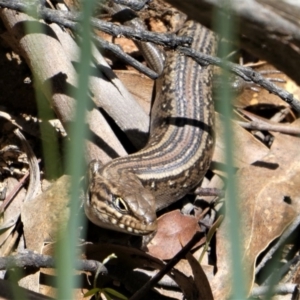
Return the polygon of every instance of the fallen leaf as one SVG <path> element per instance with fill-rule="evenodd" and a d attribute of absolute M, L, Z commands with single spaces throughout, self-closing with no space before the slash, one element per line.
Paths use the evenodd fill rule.
<path fill-rule="evenodd" d="M 26 244 L 28 249 L 41 253 L 41 249 L 45 241 L 55 241 L 57 231 L 61 226 L 65 226 L 67 222 L 69 213 L 68 202 L 69 204 L 69 196 L 68 192 L 70 187 L 70 176 L 64 175 L 51 185 L 49 189 L 31 201 L 24 203 L 21 216 L 24 227 L 24 233 Z"/>
<path fill-rule="evenodd" d="M 165 214 L 158 218 L 158 228 L 157 232 L 155 236 L 147 246 L 150 254 L 155 257 L 166 260 L 166 259 L 170 259 L 175 256 L 177 252 L 181 250 L 184 245 L 193 237 L 196 231 L 199 231 L 199 226 L 196 218 L 189 216 L 182 215 L 179 210 L 175 210 Z M 205 237 L 196 244 L 198 245 L 204 243 Z"/>
<path fill-rule="evenodd" d="M 144 110 L 148 115 L 150 114 L 151 102 L 151 97 L 153 89 L 154 81 L 152 80 L 148 77 L 135 71 L 127 70 L 114 70 L 114 71 L 119 78 L 130 93 L 134 96 L 138 103 L 142 106 Z"/>
<path fill-rule="evenodd" d="M 244 272 L 248 280 L 246 284 L 249 293 L 253 284 L 255 262 L 259 254 L 266 249 L 271 242 L 276 238 L 280 236 L 285 229 L 300 212 L 300 195 L 299 191 L 300 181 L 300 154 L 299 150 L 300 146 L 300 138 L 294 136 L 282 134 L 277 134 L 270 151 L 267 156 L 251 165 L 238 171 L 236 175 L 239 184 L 238 188 L 239 208 L 242 222 L 241 227 L 243 239 L 242 249 L 243 265 Z M 224 222 L 221 226 L 217 234 L 217 251 L 218 271 L 212 282 L 212 286 L 215 299 L 226 299 L 230 293 L 230 276 L 231 272 L 228 260 L 228 255 L 230 247 L 228 238 L 227 237 L 226 226 L 229 221 L 226 217 Z M 292 126 L 300 126 L 300 120 L 297 120 Z M 284 201 L 287 199 L 291 201 Z"/>
<path fill-rule="evenodd" d="M 193 274 L 196 286 L 198 290 L 199 294 L 199 299 L 203 299 L 207 300 L 214 299 L 213 296 L 208 279 L 207 278 L 205 273 L 202 268 L 200 264 L 194 257 L 191 253 L 188 253 L 186 257 L 192 269 Z"/>
<path fill-rule="evenodd" d="M 235 148 L 234 157 L 234 167 L 239 168 L 245 167 L 254 162 L 262 158 L 268 153 L 269 149 L 265 145 L 260 142 L 249 132 L 234 122 L 231 122 L 232 128 L 233 133 L 234 131 L 234 150 Z M 226 161 L 225 162 L 224 151 L 225 147 L 224 142 L 224 126 L 222 122 L 222 116 L 216 112 L 215 117 L 216 129 L 216 143 L 214 152 L 212 160 L 214 164 L 212 164 L 211 168 L 215 173 L 220 175 L 224 175 L 224 174 L 217 165 L 225 165 Z"/>
<path fill-rule="evenodd" d="M 28 249 L 41 253 L 45 241 L 54 242 L 56 237 L 57 231 L 61 227 L 66 226 L 68 218 L 69 210 L 68 206 L 69 198 L 68 192 L 70 185 L 70 177 L 65 175 L 64 175 L 51 185 L 50 188 L 43 193 L 32 200 L 25 203 L 22 208 L 21 218 L 24 226 L 24 236 L 27 248 Z M 21 283 L 23 287 L 39 292 L 39 280 L 40 270 L 31 275 L 23 277 Z"/>
<path fill-rule="evenodd" d="M 20 216 L 21 210 L 25 196 L 26 192 L 24 188 L 21 188 L 18 192 L 14 197 L 12 201 L 5 210 L 2 216 L 1 221 L 0 249 L 0 255 L 3 256 L 9 246 L 9 242 L 7 246 L 6 242 L 12 232 L 15 228 L 16 223 Z M 7 189 L 6 195 L 9 196 L 19 183 L 17 179 L 10 177 L 5 180 Z"/>

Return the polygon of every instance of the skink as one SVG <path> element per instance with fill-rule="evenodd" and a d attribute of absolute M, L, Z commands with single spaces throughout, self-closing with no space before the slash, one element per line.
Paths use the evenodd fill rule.
<path fill-rule="evenodd" d="M 161 51 L 154 44 L 147 42 L 134 41 L 136 45 L 144 57 L 146 61 L 148 66 L 153 70 L 159 74 L 163 73 L 164 63 L 164 57 Z M 109 5 L 105 6 L 105 10 L 111 15 L 120 14 L 122 15 L 122 24 L 126 25 L 136 29 L 145 30 L 145 26 L 143 22 L 135 13 L 135 12 L 129 9 L 125 6 L 109 1 Z"/>
<path fill-rule="evenodd" d="M 85 202 L 85 211 L 89 219 L 97 225 L 106 228 L 138 235 L 150 234 L 157 229 L 156 211 L 161 209 L 180 199 L 200 183 L 210 165 L 214 144 L 213 130 L 214 122 L 214 111 L 212 97 L 212 67 L 202 67 L 191 59 L 174 51 L 168 51 L 163 74 L 156 82 L 157 93 L 151 113 L 151 122 L 150 135 L 147 145 L 141 150 L 133 154 L 115 159 L 102 167 L 99 161 L 92 161 L 89 168 L 89 195 Z M 215 54 L 216 40 L 213 33 L 194 21 L 187 21 L 178 35 L 188 35 L 194 37 L 192 48 L 208 54 Z"/>

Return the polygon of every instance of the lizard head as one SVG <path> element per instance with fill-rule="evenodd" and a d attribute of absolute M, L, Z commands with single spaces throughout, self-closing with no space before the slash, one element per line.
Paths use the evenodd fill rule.
<path fill-rule="evenodd" d="M 138 177 L 133 173 L 126 170 L 105 172 L 105 167 L 101 169 L 101 162 L 94 160 L 89 164 L 89 172 L 88 195 L 85 204 L 85 212 L 88 217 L 95 225 L 109 229 L 136 235 L 145 235 L 153 233 L 156 229 L 157 225 L 155 207 L 155 198 L 143 185 Z"/>

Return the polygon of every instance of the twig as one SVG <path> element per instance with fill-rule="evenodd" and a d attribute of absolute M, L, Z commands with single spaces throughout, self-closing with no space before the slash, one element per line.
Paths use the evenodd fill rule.
<path fill-rule="evenodd" d="M 149 0 L 114 0 L 115 3 L 127 6 L 136 11 L 138 11 L 144 8 L 146 4 Z"/>
<path fill-rule="evenodd" d="M 179 261 L 181 259 L 186 256 L 186 255 L 199 240 L 203 233 L 197 232 L 195 234 L 189 242 L 177 253 L 175 257 L 170 260 L 159 272 L 140 289 L 129 299 L 132 300 L 144 299 L 150 289 L 160 280 L 161 280 L 164 275 L 171 271 L 171 270 Z"/>
<path fill-rule="evenodd" d="M 252 81 L 253 82 L 263 87 L 270 92 L 278 96 L 283 100 L 289 104 L 298 112 L 300 112 L 300 102 L 294 98 L 294 96 L 288 92 L 280 88 L 270 81 L 264 78 L 260 73 L 255 71 L 250 68 L 247 68 L 240 65 L 229 62 L 226 62 L 222 59 L 201 53 L 198 52 L 190 48 L 179 46 L 177 50 L 186 55 L 191 57 L 201 65 L 206 65 L 210 64 L 218 66 L 231 72 L 235 74 L 243 79 L 248 82 Z"/>
<path fill-rule="evenodd" d="M 216 196 L 222 198 L 223 198 L 225 194 L 223 190 L 215 188 L 207 188 L 199 187 L 192 193 L 199 196 Z"/>
<path fill-rule="evenodd" d="M 271 124 L 266 124 L 254 121 L 248 122 L 237 121 L 237 123 L 241 126 L 246 129 L 255 130 L 271 131 L 285 133 L 295 135 L 299 135 L 300 133 L 300 129 L 298 128 L 293 127 L 285 125 L 283 125 L 277 124 L 279 125 Z"/>
<path fill-rule="evenodd" d="M 300 260 L 300 255 L 297 256 L 293 258 L 293 259 L 289 261 L 285 264 L 277 271 L 278 277 L 279 278 L 281 278 L 287 273 L 291 270 L 291 266 L 294 265 L 298 264 L 298 263 Z M 294 267 L 297 269 L 297 266 Z M 291 275 L 290 273 L 289 275 Z"/>
<path fill-rule="evenodd" d="M 158 34 L 150 31 L 142 30 L 125 26 L 116 25 L 112 23 L 101 20 L 95 18 L 91 18 L 91 25 L 95 28 L 114 36 L 122 36 L 142 41 L 146 41 L 165 46 L 172 48 L 175 48 L 179 45 L 189 45 L 192 41 L 192 37 L 179 37 L 172 33 Z M 52 22 L 56 22 L 63 19 L 75 22 L 79 22 L 82 18 L 81 13 L 74 12 L 62 11 L 54 10 L 39 6 L 36 11 L 39 16 L 47 20 Z M 17 0 L 11 1 L 0 0 L 0 6 L 9 8 L 28 13 L 31 8 L 29 5 Z"/>
<path fill-rule="evenodd" d="M 36 252 L 26 250 L 16 255 L 4 257 L 0 257 L 0 270 L 6 270 L 10 268 L 14 268 L 16 267 L 23 268 L 27 267 L 42 268 L 56 268 L 56 263 L 53 257 L 45 255 L 34 253 Z M 99 262 L 94 260 L 77 260 L 74 265 L 77 270 L 84 271 L 89 271 L 94 273 L 100 270 L 100 274 L 108 274 L 107 270 L 105 266 Z"/>
<path fill-rule="evenodd" d="M 193 58 L 199 63 L 203 65 L 212 64 L 228 70 L 237 75 L 246 81 L 250 82 L 251 81 L 263 87 L 270 92 L 278 96 L 289 104 L 298 112 L 300 112 L 300 102 L 294 98 L 294 96 L 286 91 L 278 87 L 273 83 L 263 77 L 260 73 L 253 70 L 234 63 L 225 62 L 221 59 L 200 53 L 190 48 L 178 46 L 184 44 L 190 44 L 193 38 L 189 37 L 178 37 L 173 34 L 159 34 L 138 29 L 134 29 L 126 26 L 120 26 L 93 18 L 91 18 L 91 24 L 96 28 L 112 35 L 118 36 L 122 35 L 126 37 L 143 41 L 148 41 L 168 47 L 175 48 L 182 53 Z M 74 29 L 76 26 L 73 21 L 79 21 L 82 16 L 78 13 L 65 12 L 53 10 L 39 6 L 37 9 L 39 15 L 49 21 L 56 22 L 64 26 Z M 8 1 L 0 0 L 0 6 L 6 7 L 22 11 L 26 11 L 31 7 L 19 1 Z M 153 75 L 150 71 L 148 77 L 157 78 L 157 74 Z M 103 48 L 108 47 L 115 48 L 106 44 L 102 43 Z M 113 49 L 119 54 L 120 49 Z M 121 57 L 120 53 L 118 57 Z M 131 64 L 133 62 L 127 62 Z"/>
<path fill-rule="evenodd" d="M 271 259 L 276 250 L 281 246 L 292 233 L 299 225 L 300 223 L 300 215 L 294 219 L 294 220 L 281 236 L 275 244 L 266 254 L 259 264 L 256 268 L 255 273 L 257 275 L 261 269 L 265 266 L 266 262 Z"/>
<path fill-rule="evenodd" d="M 126 53 L 118 46 L 112 43 L 106 41 L 94 34 L 91 35 L 93 39 L 96 44 L 100 49 L 109 51 L 113 53 L 117 57 L 123 61 L 127 64 L 133 67 L 142 73 L 146 75 L 152 79 L 156 79 L 159 75 L 155 72 L 136 60 Z M 72 20 L 77 20 L 75 17 L 69 19 L 62 16 L 65 12 L 48 9 L 44 9 L 40 11 L 42 11 L 42 16 L 47 20 L 58 24 L 67 28 L 71 29 L 76 32 L 76 31 L 80 33 L 80 29 L 78 26 L 77 22 Z M 69 15 L 73 13 L 67 12 Z M 1 0 L 0 1 L 1 6 Z M 79 18 L 78 16 L 78 22 Z"/>
<path fill-rule="evenodd" d="M 145 24 L 137 14 L 132 10 L 127 7 L 116 4 L 111 5 L 107 5 L 103 7 L 109 14 L 112 18 L 120 21 L 124 25 L 137 29 L 142 30 L 146 30 Z M 144 42 L 133 40 L 135 44 L 143 56 L 146 61 L 148 66 L 154 71 L 158 74 L 162 74 L 164 67 L 164 56 L 161 50 L 155 44 L 148 42 Z"/>
<path fill-rule="evenodd" d="M 24 136 L 18 128 L 14 129 L 14 133 L 19 139 L 22 145 L 23 151 L 26 153 L 29 165 L 30 173 L 29 183 L 24 201 L 24 202 L 28 201 L 32 199 L 38 194 L 40 187 L 40 173 L 39 164 L 37 159 L 31 147 Z"/>
<path fill-rule="evenodd" d="M 2 214 L 7 206 L 8 206 L 14 197 L 18 192 L 24 185 L 29 175 L 29 172 L 27 172 L 21 179 L 17 185 L 14 188 L 11 192 L 5 199 L 1 205 L 0 208 L 0 214 Z"/>
<path fill-rule="evenodd" d="M 92 35 L 93 39 L 97 46 L 104 50 L 112 51 L 110 52 L 114 53 L 114 55 L 122 60 L 129 65 L 133 67 L 150 78 L 153 79 L 157 79 L 159 75 L 155 72 L 149 68 L 145 66 L 127 54 L 120 48 L 116 45 L 108 42 L 95 35 Z"/>
<path fill-rule="evenodd" d="M 32 199 L 38 194 L 40 186 L 40 175 L 39 162 L 36 157 L 30 145 L 20 130 L 20 127 L 8 113 L 0 112 L 0 116 L 8 121 L 12 124 L 17 127 L 14 131 L 14 133 L 20 141 L 23 149 L 26 155 L 28 160 L 30 173 L 29 184 L 26 195 L 24 201 L 25 202 Z M 0 210 L 1 214 L 5 208 L 11 200 L 15 193 L 23 186 L 25 181 L 28 175 L 27 173 L 21 180 L 19 186 L 15 188 L 15 189 L 11 194 L 9 198 L 1 205 Z"/>
<path fill-rule="evenodd" d="M 280 295 L 293 294 L 298 287 L 299 286 L 297 284 L 287 283 L 284 284 L 280 284 L 275 286 L 269 287 L 271 286 L 266 286 L 254 287 L 251 292 L 251 296 L 253 297 L 257 297 L 265 295 L 270 295 L 270 288 L 272 292 L 271 296 L 272 295 Z"/>

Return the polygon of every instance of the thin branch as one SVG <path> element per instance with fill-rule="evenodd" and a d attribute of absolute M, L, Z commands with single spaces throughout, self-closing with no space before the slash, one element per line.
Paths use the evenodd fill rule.
<path fill-rule="evenodd" d="M 280 284 L 275 286 L 269 287 L 271 286 L 266 286 L 254 287 L 251 292 L 251 296 L 253 297 L 257 297 L 265 295 L 269 295 L 270 290 L 272 291 L 272 295 L 280 295 L 293 294 L 298 287 L 298 284 L 286 283 L 284 284 Z"/>
<path fill-rule="evenodd" d="M 26 267 L 43 268 L 56 268 L 56 261 L 50 256 L 34 253 L 36 252 L 26 250 L 21 253 L 11 256 L 4 257 L 0 257 L 0 270 L 5 270 L 17 267 L 22 268 Z M 105 266 L 99 262 L 94 260 L 78 260 L 74 263 L 76 270 L 85 271 L 89 271 L 95 273 L 100 271 L 101 274 L 108 274 L 107 270 Z"/>
<path fill-rule="evenodd" d="M 223 198 L 225 194 L 223 190 L 216 188 L 207 188 L 199 187 L 191 194 L 194 194 L 200 196 L 216 196 L 222 198 Z"/>
<path fill-rule="evenodd" d="M 123 5 L 128 7 L 132 9 L 133 10 L 138 11 L 144 8 L 146 4 L 149 0 L 114 0 L 115 3 Z"/>
<path fill-rule="evenodd" d="M 276 125 L 274 124 L 270 124 L 260 123 L 255 121 L 247 122 L 237 121 L 237 123 L 241 126 L 246 129 L 255 130 L 271 131 L 285 133 L 295 135 L 300 135 L 300 129 L 298 128 L 293 127 L 285 125 L 280 124 Z"/>
<path fill-rule="evenodd" d="M 293 259 L 289 261 L 280 268 L 277 272 L 278 279 L 279 278 L 283 278 L 283 276 L 289 272 L 290 270 L 291 272 L 291 267 L 294 265 L 298 264 L 298 263 L 300 260 L 300 255 L 297 256 L 293 258 Z M 298 267 L 294 268 L 297 269 L 297 268 Z M 291 276 L 291 274 L 288 275 Z"/>
<path fill-rule="evenodd" d="M 192 238 L 166 265 L 150 280 L 140 289 L 129 299 L 132 300 L 144 299 L 150 289 L 155 286 L 158 282 L 158 281 L 162 279 L 164 275 L 171 271 L 172 268 L 178 263 L 180 259 L 184 258 L 187 254 L 192 248 L 199 240 L 202 234 L 203 233 L 197 232 L 196 232 L 194 236 Z"/>
<path fill-rule="evenodd" d="M 235 0 L 228 1 L 212 0 L 202 0 L 198 1 L 192 0 L 164 0 L 174 7 L 187 14 L 189 18 L 195 20 L 211 29 L 215 23 L 214 21 L 215 11 L 218 10 L 231 20 L 236 20 L 235 28 L 237 39 L 236 41 L 241 48 L 245 49 L 256 57 L 266 60 L 300 84 L 300 71 L 297 63 L 294 62 L 299 61 L 300 51 L 300 38 L 299 21 L 300 11 L 295 5 L 300 1 L 291 1 L 285 0 L 279 1 L 261 0 L 257 1 L 251 0 L 247 1 Z M 224 5 L 228 8 L 224 12 Z M 229 10 L 227 4 L 231 7 Z M 230 15 L 227 14 L 230 10 Z"/>
<path fill-rule="evenodd" d="M 112 23 L 101 20 L 95 18 L 91 18 L 91 25 L 95 28 L 116 37 L 121 36 L 142 41 L 146 41 L 165 46 L 172 48 L 175 48 L 179 45 L 188 45 L 192 43 L 192 37 L 180 37 L 172 33 L 159 34 L 149 31 L 142 30 L 125 26 L 116 25 Z M 38 6 L 39 7 L 35 10 L 39 16 L 48 21 L 55 22 L 59 20 L 63 19 L 75 22 L 79 22 L 81 19 L 81 13 L 64 11 L 60 11 Z M 21 1 L 16 0 L 14 1 L 10 1 L 0 0 L 0 6 L 9 8 L 28 13 L 32 7 L 26 4 Z"/>
<path fill-rule="evenodd" d="M 288 92 L 280 88 L 270 81 L 264 78 L 260 73 L 248 68 L 230 62 L 226 62 L 220 58 L 214 57 L 200 53 L 188 47 L 178 46 L 181 44 L 189 44 L 193 38 L 187 37 L 180 38 L 173 34 L 159 34 L 138 29 L 133 29 L 129 27 L 116 25 L 93 18 L 91 20 L 91 25 L 107 33 L 118 36 L 121 35 L 138 40 L 147 41 L 173 48 L 177 47 L 177 50 L 186 55 L 191 57 L 200 64 L 205 65 L 212 64 L 225 69 L 235 74 L 248 82 L 253 82 L 263 87 L 270 92 L 278 96 L 289 104 L 298 112 L 300 112 L 300 102 L 294 98 L 294 96 Z M 80 21 L 80 14 L 76 13 L 57 11 L 45 8 L 38 8 L 38 13 L 47 20 L 56 22 L 64 26 L 74 29 L 76 26 L 73 21 Z M 12 1 L 8 2 L 4 0 L 0 0 L 0 6 L 12 8 L 17 10 L 26 11 L 29 7 L 18 1 Z M 158 76 L 149 73 L 150 77 L 155 78 Z M 102 44 L 104 48 L 107 45 Z"/>
<path fill-rule="evenodd" d="M 264 78 L 260 73 L 253 70 L 254 69 L 244 67 L 240 65 L 229 62 L 226 62 L 218 57 L 214 57 L 198 52 L 193 49 L 179 46 L 177 50 L 186 55 L 189 56 L 202 65 L 206 65 L 211 64 L 220 67 L 229 71 L 235 74 L 243 79 L 248 82 L 253 82 L 263 87 L 270 92 L 278 96 L 283 100 L 289 104 L 298 112 L 300 112 L 300 102 L 294 98 L 294 96 L 285 90 L 282 89 L 270 81 Z"/>
<path fill-rule="evenodd" d="M 153 79 L 157 79 L 160 74 L 157 73 L 152 70 L 136 60 L 126 53 L 118 46 L 112 43 L 110 43 L 102 39 L 98 36 L 94 35 L 92 35 L 93 39 L 97 46 L 104 50 L 107 50 L 113 53 L 117 57 L 122 60 L 129 65 L 133 67 L 150 78 Z"/>
<path fill-rule="evenodd" d="M 259 272 L 264 266 L 269 259 L 271 259 L 276 250 L 279 248 L 299 225 L 300 223 L 300 216 L 299 214 L 290 225 L 284 232 L 272 248 L 268 251 L 255 270 L 255 272 L 256 276 Z"/>
<path fill-rule="evenodd" d="M 29 176 L 29 172 L 27 172 L 21 179 L 17 185 L 14 188 L 9 195 L 7 195 L 5 199 L 0 206 L 0 213 L 1 215 L 9 204 L 10 204 L 14 197 L 24 185 Z"/>

